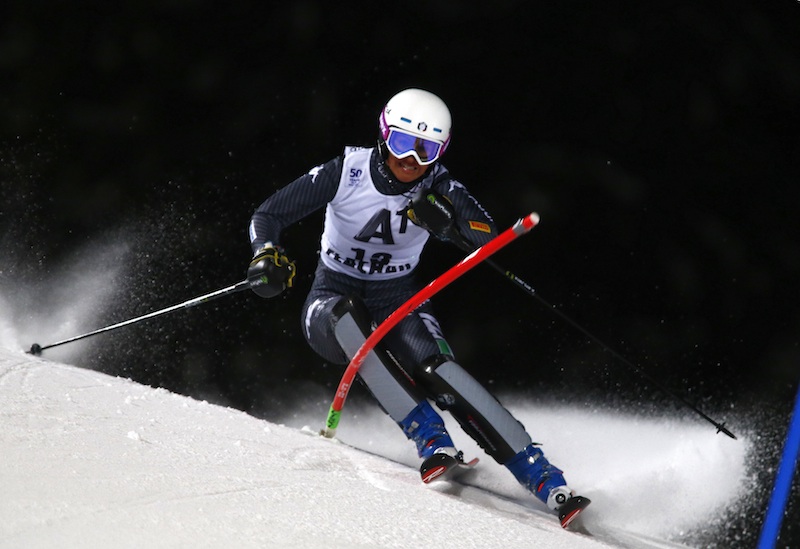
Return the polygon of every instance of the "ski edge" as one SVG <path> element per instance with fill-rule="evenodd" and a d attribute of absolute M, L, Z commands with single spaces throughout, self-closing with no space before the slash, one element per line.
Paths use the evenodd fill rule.
<path fill-rule="evenodd" d="M 576 528 L 574 527 L 579 525 L 575 522 L 592 501 L 590 499 L 582 496 L 573 496 L 558 510 L 559 518 L 562 528 L 567 529 Z"/>
<path fill-rule="evenodd" d="M 441 481 L 454 479 L 471 470 L 478 464 L 479 458 L 475 457 L 469 461 L 464 461 L 463 458 L 454 457 L 447 454 L 442 453 L 432 455 L 424 461 L 420 467 L 420 474 L 423 483 L 428 484 L 437 481 Z"/>

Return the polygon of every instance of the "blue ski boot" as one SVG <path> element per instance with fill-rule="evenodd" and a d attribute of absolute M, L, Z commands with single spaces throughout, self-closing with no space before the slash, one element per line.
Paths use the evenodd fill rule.
<path fill-rule="evenodd" d="M 419 457 L 426 459 L 437 453 L 447 453 L 453 455 L 457 453 L 441 417 L 433 408 L 427 400 L 422 400 L 400 424 L 406 436 L 416 444 Z"/>
<path fill-rule="evenodd" d="M 423 459 L 420 469 L 421 480 L 425 483 L 448 478 L 461 468 L 465 470 L 471 467 L 476 463 L 464 464 L 463 455 L 455 449 L 452 439 L 447 432 L 441 417 L 433 408 L 428 401 L 424 399 L 400 424 L 406 436 L 416 444 L 419 456 Z"/>
<path fill-rule="evenodd" d="M 550 464 L 539 448 L 531 444 L 505 464 L 519 482 L 552 510 L 559 513 L 568 501 L 575 499 L 568 507 L 585 502 L 578 511 L 590 503 L 588 499 L 575 495 L 573 491 L 567 487 L 562 471 Z M 575 516 L 571 516 L 567 524 L 562 517 L 562 526 L 566 527 Z"/>

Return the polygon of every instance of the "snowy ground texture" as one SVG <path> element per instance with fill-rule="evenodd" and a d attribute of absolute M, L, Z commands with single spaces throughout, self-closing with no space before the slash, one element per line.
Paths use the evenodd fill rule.
<path fill-rule="evenodd" d="M 509 408 L 545 442 L 546 455 L 566 471 L 569 483 L 594 500 L 583 521 L 591 535 L 563 531 L 554 516 L 515 483 L 509 474 L 464 438 L 455 438 L 467 453 L 483 456 L 479 468 L 460 484 L 421 485 L 415 453 L 399 432 L 380 412 L 345 408 L 339 435 L 345 445 L 306 433 L 303 425 L 319 430 L 325 417 L 294 418 L 278 425 L 229 409 L 92 371 L 32 357 L 17 349 L 0 348 L 0 487 L 0 548 L 87 547 L 203 547 L 382 548 L 435 547 L 439 549 L 534 547 L 538 549 L 675 547 L 683 532 L 698 528 L 741 496 L 747 442 L 716 435 L 707 425 L 638 419 L 577 409 L 539 409 L 523 403 Z"/>

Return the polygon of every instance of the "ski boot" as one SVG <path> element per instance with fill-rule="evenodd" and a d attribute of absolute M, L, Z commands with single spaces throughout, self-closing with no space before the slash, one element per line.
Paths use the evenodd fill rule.
<path fill-rule="evenodd" d="M 550 464 L 539 448 L 532 443 L 520 452 L 505 464 L 519 482 L 539 499 L 546 504 L 548 508 L 558 514 L 563 528 L 567 528 L 590 503 L 589 499 L 575 494 L 566 484 L 561 470 Z"/>
<path fill-rule="evenodd" d="M 406 436 L 416 444 L 419 457 L 423 459 L 420 471 L 423 482 L 428 483 L 441 476 L 449 469 L 454 468 L 463 463 L 463 455 L 455 449 L 453 442 L 446 429 L 443 420 L 427 400 L 423 400 L 400 424 Z"/>

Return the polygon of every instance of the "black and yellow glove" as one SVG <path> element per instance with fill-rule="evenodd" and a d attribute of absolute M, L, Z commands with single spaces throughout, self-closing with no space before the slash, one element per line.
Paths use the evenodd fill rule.
<path fill-rule="evenodd" d="M 449 199 L 436 191 L 431 189 L 422 189 L 417 192 L 407 210 L 407 216 L 413 223 L 427 230 L 440 240 L 449 240 L 457 230 L 455 226 L 456 214 L 453 206 Z"/>
<path fill-rule="evenodd" d="M 274 247 L 271 243 L 267 243 L 255 253 L 247 270 L 247 280 L 251 290 L 261 297 L 268 298 L 278 296 L 288 288 L 292 287 L 296 271 L 295 262 L 290 260 L 284 253 L 282 249 Z"/>

